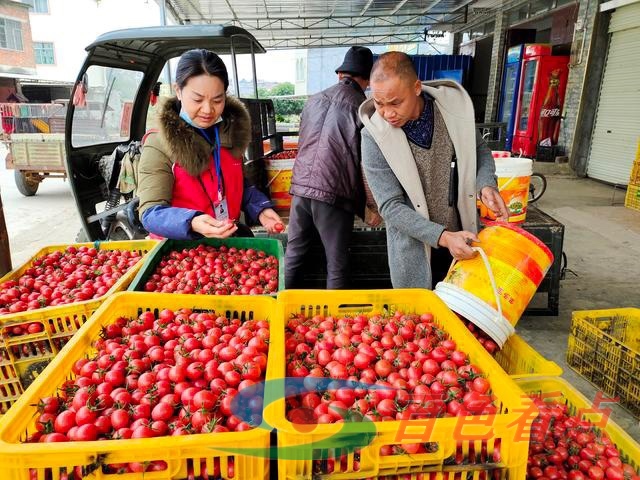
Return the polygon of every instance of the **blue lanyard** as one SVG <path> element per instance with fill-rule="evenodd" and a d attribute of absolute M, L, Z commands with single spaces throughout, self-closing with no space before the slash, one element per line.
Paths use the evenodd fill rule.
<path fill-rule="evenodd" d="M 216 142 L 215 140 L 213 155 L 217 178 L 218 201 L 222 200 L 224 196 L 224 180 L 222 174 L 221 162 L 220 153 L 220 148 L 219 130 L 217 126 L 214 128 Z M 213 143 L 208 135 L 204 129 L 199 129 L 204 138 L 210 143 Z"/>

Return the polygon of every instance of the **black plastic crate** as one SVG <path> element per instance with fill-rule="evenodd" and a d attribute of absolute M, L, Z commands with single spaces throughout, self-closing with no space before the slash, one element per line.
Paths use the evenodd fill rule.
<path fill-rule="evenodd" d="M 541 162 L 555 162 L 556 157 L 564 155 L 564 149 L 560 146 L 542 146 L 538 145 L 536 152 L 536 161 Z"/>
<path fill-rule="evenodd" d="M 533 206 L 528 206 L 526 222 L 521 227 L 538 238 L 550 249 L 554 256 L 554 261 L 538 289 L 534 303 L 525 311 L 525 315 L 558 315 L 564 231 L 564 225 Z M 386 238 L 386 231 L 382 228 L 355 228 L 349 245 L 350 263 L 350 287 L 357 289 L 371 289 L 392 288 L 389 271 Z M 326 260 L 320 240 L 316 233 L 312 241 L 312 245 L 308 254 L 305 258 L 301 288 L 324 289 L 326 282 Z M 286 251 L 287 234 L 269 237 L 280 239 Z M 535 306 L 540 304 L 540 295 L 547 295 L 545 306 Z M 263 232 L 255 236 L 267 236 Z"/>

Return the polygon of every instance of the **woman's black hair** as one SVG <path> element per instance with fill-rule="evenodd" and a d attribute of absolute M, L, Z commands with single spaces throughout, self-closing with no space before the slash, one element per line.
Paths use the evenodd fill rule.
<path fill-rule="evenodd" d="M 207 74 L 218 78 L 223 82 L 225 91 L 227 90 L 229 85 L 228 74 L 225 64 L 217 54 L 211 51 L 204 49 L 193 49 L 182 54 L 179 60 L 176 72 L 176 82 L 178 87 L 182 89 L 191 77 Z"/>

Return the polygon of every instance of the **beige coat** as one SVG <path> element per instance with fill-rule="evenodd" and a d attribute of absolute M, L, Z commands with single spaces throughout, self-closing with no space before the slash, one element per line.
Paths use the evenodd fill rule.
<path fill-rule="evenodd" d="M 389 125 L 375 110 L 373 100 L 369 99 L 360 106 L 359 115 L 365 127 L 362 136 L 362 159 L 366 177 L 386 224 L 390 267 L 393 287 L 431 287 L 431 275 L 429 263 L 430 249 L 435 248 L 445 227 L 430 221 L 426 198 L 411 149 L 403 130 Z M 476 207 L 477 194 L 484 186 L 496 186 L 495 167 L 491 153 L 476 131 L 473 106 L 470 98 L 462 86 L 449 79 L 423 83 L 423 90 L 432 97 L 443 118 L 456 153 L 458 172 L 458 192 L 457 205 L 463 230 L 478 232 L 478 219 Z"/>

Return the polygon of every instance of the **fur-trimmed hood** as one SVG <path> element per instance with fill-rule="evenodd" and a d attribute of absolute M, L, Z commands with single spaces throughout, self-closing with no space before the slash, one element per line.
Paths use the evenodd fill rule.
<path fill-rule="evenodd" d="M 181 166 L 192 176 L 198 176 L 208 167 L 212 149 L 210 144 L 192 127 L 179 117 L 181 105 L 176 96 L 165 101 L 159 112 L 159 132 L 169 150 L 170 158 Z M 248 111 L 242 102 L 235 97 L 227 96 L 219 132 L 221 146 L 229 149 L 234 157 L 241 158 L 246 150 L 251 140 L 251 119 Z"/>

